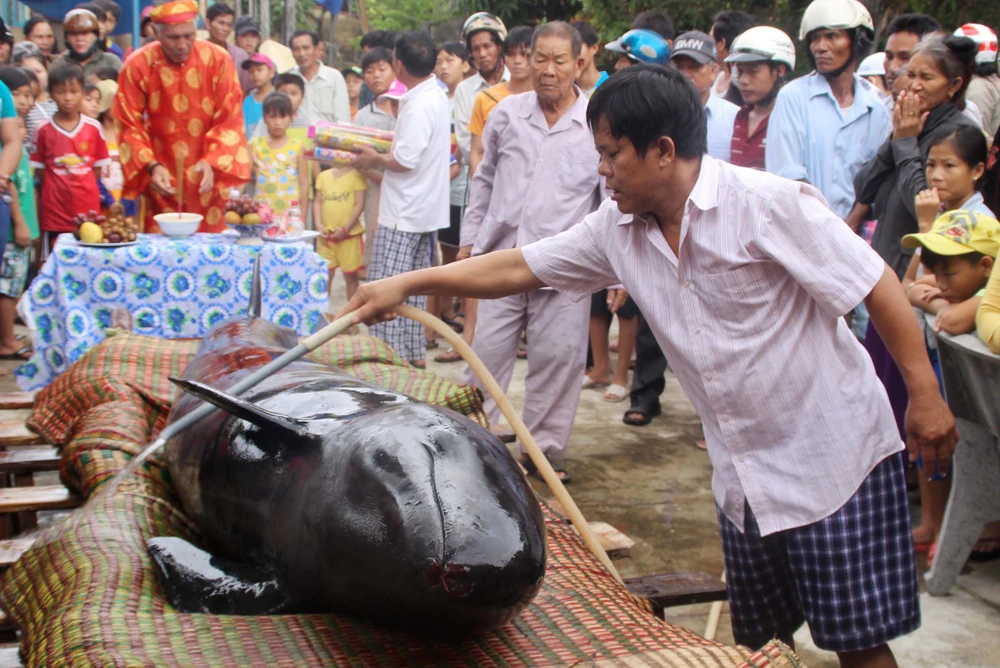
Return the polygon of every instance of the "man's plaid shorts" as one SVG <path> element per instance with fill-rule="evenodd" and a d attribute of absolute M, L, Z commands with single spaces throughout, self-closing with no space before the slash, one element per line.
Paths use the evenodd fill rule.
<path fill-rule="evenodd" d="M 846 504 L 832 515 L 816 523 L 763 537 L 748 504 L 745 509 L 745 534 L 718 511 L 722 539 L 734 636 L 738 643 L 755 649 L 775 637 L 788 638 L 806 620 L 815 643 L 821 648 L 837 652 L 854 651 L 878 646 L 917 629 L 920 624 L 918 585 L 902 458 L 894 454 L 877 465 Z"/>

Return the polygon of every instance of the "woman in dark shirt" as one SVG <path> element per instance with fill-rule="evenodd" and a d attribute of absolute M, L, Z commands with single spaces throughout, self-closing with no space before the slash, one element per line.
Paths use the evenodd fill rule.
<path fill-rule="evenodd" d="M 924 37 L 914 49 L 906 70 L 906 89 L 899 94 L 893 114 L 893 134 L 880 148 L 875 157 L 863 166 L 853 182 L 858 203 L 873 205 L 877 224 L 871 245 L 901 279 L 904 275 L 914 251 L 903 247 L 901 241 L 904 235 L 919 232 L 915 206 L 916 195 L 928 187 L 925 175 L 927 154 L 935 140 L 953 133 L 958 126 L 973 123 L 962 112 L 965 105 L 964 94 L 973 73 L 976 50 L 976 44 L 968 38 L 934 33 Z M 864 344 L 872 358 L 877 373 L 884 384 L 902 437 L 905 441 L 904 419 L 909 397 L 900 372 L 874 327 L 869 323 Z"/>

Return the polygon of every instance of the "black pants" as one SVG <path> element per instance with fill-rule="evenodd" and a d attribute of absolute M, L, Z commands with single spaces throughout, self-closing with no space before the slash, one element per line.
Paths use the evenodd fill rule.
<path fill-rule="evenodd" d="M 641 318 L 636 340 L 636 367 L 633 375 L 631 393 L 631 409 L 640 411 L 647 414 L 658 413 L 659 403 L 659 398 L 665 388 L 665 375 L 667 368 L 667 362 L 645 318 Z"/>

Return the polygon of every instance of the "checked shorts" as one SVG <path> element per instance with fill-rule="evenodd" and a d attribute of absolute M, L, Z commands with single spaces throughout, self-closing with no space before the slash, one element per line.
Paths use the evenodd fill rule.
<path fill-rule="evenodd" d="M 744 533 L 718 511 L 722 539 L 734 636 L 737 643 L 757 649 L 774 637 L 788 638 L 806 620 L 816 645 L 829 651 L 842 652 L 869 649 L 916 630 L 920 625 L 918 586 L 902 459 L 897 453 L 879 463 L 843 507 L 822 521 L 762 537 L 750 507 L 746 506 Z"/>

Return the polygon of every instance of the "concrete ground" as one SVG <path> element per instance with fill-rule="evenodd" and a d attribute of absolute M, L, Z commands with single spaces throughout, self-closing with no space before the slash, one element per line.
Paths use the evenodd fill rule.
<path fill-rule="evenodd" d="M 646 427 L 626 427 L 620 419 L 629 402 L 605 403 L 601 390 L 584 390 L 565 462 L 574 479 L 568 488 L 587 519 L 607 522 L 637 541 L 631 558 L 616 564 L 624 577 L 696 570 L 718 575 L 724 570 L 711 484 L 711 467 L 706 453 L 693 445 L 702 436 L 700 421 L 672 374 L 668 373 L 666 390 L 662 398 L 663 414 Z M 960 667 L 997 666 L 1000 644 L 1000 563 L 968 566 L 951 596 L 938 599 L 921 594 L 923 625 L 916 633 L 892 643 L 900 666 L 927 667 Z M 703 635 L 710 605 L 706 604 L 667 609 L 667 620 Z M 835 655 L 815 648 L 805 626 L 795 637 L 801 657 L 813 668 L 838 666 Z M 518 410 L 523 404 L 526 362 L 518 360 L 509 395 Z M 432 361 L 436 351 L 428 351 L 428 369 L 457 382 L 465 364 L 439 364 Z M 726 606 L 716 638 L 722 642 L 734 643 Z M 333 310 L 344 303 L 343 282 L 337 278 L 331 300 Z M 16 390 L 10 375 L 0 378 L 0 391 Z M 532 483 L 542 497 L 551 496 L 542 483 Z M 14 370 L 16 362 L 0 362 L 1 367 Z M 923 556 L 917 558 L 922 573 L 927 570 Z"/>

